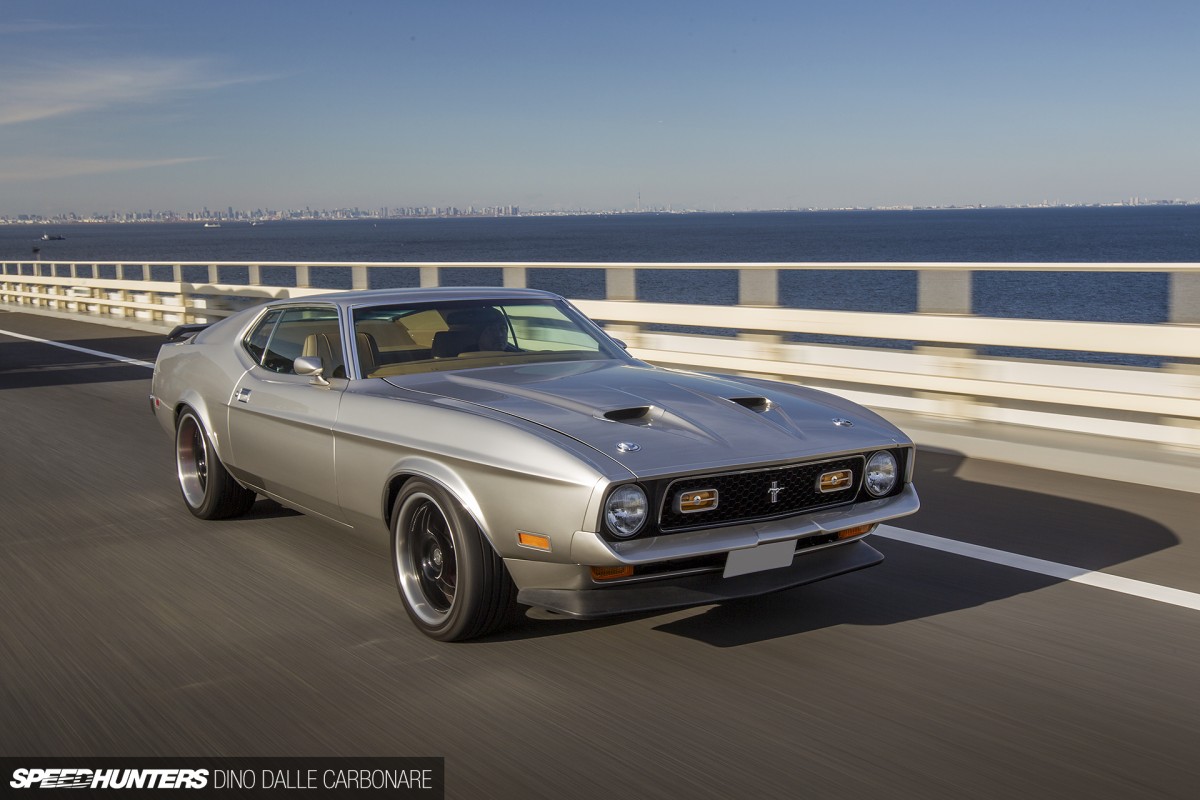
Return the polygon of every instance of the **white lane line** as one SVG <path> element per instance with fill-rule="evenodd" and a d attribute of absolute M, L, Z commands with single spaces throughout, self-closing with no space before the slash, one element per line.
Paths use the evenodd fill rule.
<path fill-rule="evenodd" d="M 1044 575 L 1195 610 L 1200 610 L 1200 594 L 1171 588 L 1012 553 L 881 524 L 874 535 Z"/>
<path fill-rule="evenodd" d="M 0 330 L 0 335 L 36 342 L 100 357 L 127 364 L 153 369 L 154 363 L 126 357 L 51 340 L 47 340 L 5 330 Z"/>

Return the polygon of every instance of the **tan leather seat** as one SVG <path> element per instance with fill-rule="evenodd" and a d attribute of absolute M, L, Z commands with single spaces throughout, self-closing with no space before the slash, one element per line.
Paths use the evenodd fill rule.
<path fill-rule="evenodd" d="M 321 359 L 323 366 L 322 375 L 326 378 L 345 378 L 344 360 L 340 343 L 336 336 L 324 333 L 315 333 L 307 336 L 304 342 L 301 355 L 308 357 L 317 357 Z"/>
<path fill-rule="evenodd" d="M 371 334 L 359 331 L 356 335 L 356 348 L 362 377 L 369 377 L 378 367 L 380 360 L 380 353 L 378 345 L 375 339 Z"/>

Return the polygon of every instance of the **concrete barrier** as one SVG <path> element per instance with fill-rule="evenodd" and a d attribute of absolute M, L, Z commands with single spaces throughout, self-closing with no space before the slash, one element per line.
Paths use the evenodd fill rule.
<path fill-rule="evenodd" d="M 306 296 L 330 290 L 310 287 L 313 270 L 329 267 L 349 268 L 351 288 L 366 288 L 375 270 L 418 269 L 421 286 L 438 286 L 444 271 L 465 268 L 499 268 L 504 286 L 525 287 L 530 269 L 603 269 L 606 300 L 575 300 L 579 308 L 626 342 L 634 355 L 650 362 L 691 369 L 773 377 L 833 391 L 883 412 L 930 421 L 930 427 L 1004 425 L 1119 442 L 1138 442 L 1189 458 L 1200 449 L 1200 264 L 673 264 L 589 263 L 519 264 L 474 262 L 430 264 L 268 263 L 171 264 L 172 281 L 149 281 L 150 264 L 105 264 L 117 277 L 100 279 L 100 266 L 57 262 L 4 262 L 0 274 L 0 305 L 27 312 L 70 315 L 147 330 L 163 330 L 181 322 L 210 322 L 269 299 Z M 986 270 L 1022 271 L 1163 272 L 1171 274 L 1170 322 L 1154 325 L 983 318 L 970 314 L 971 276 Z M 889 314 L 784 308 L 777 306 L 780 271 L 809 269 L 910 270 L 918 272 L 919 314 Z M 636 270 L 738 270 L 739 305 L 721 306 L 638 302 Z M 1056 350 L 1129 354 L 1163 359 L 1160 369 L 978 356 L 982 347 L 1044 347 L 1049 341 Z M 790 341 L 794 334 L 916 341 L 912 349 L 837 346 Z M 258 284 L 265 266 L 293 269 L 295 286 L 266 286 Z M 230 267 L 245 269 L 251 284 L 221 283 L 221 271 Z M 182 281 L 184 267 L 206 267 L 207 283 Z M 654 331 L 654 326 L 674 326 L 688 333 Z"/>

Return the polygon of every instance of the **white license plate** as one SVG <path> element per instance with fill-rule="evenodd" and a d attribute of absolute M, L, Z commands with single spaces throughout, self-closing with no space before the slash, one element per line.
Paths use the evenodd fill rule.
<path fill-rule="evenodd" d="M 756 546 L 752 548 L 732 551 L 728 554 L 723 576 L 727 578 L 745 574 L 789 566 L 792 562 L 796 546 L 795 541 L 786 541 Z"/>

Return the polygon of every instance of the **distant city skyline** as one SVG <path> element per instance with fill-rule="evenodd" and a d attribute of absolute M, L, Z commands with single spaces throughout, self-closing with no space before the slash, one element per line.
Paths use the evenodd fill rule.
<path fill-rule="evenodd" d="M 1200 196 L 1200 104 L 1191 102 L 1200 74 L 1200 6 L 1192 2 L 916 3 L 700 2 L 573 4 L 542 2 L 432 4 L 275 2 L 186 5 L 116 0 L 110 3 L 8 0 L 0 33 L 0 217 L 138 213 L 133 209 L 515 207 L 530 211 L 718 210 L 1119 204 L 1134 197 L 1194 201 Z"/>
<path fill-rule="evenodd" d="M 562 215 L 696 214 L 717 213 L 711 209 L 703 209 L 648 206 L 617 209 L 523 209 L 514 205 L 493 207 L 425 206 L 366 208 L 358 206 L 328 209 L 311 207 L 282 209 L 265 208 L 241 209 L 236 208 L 187 210 L 162 209 L 93 211 L 85 214 L 72 211 L 49 215 L 35 214 L 0 215 L 0 225 L 15 225 L 157 222 L 255 222 L 302 220 L 367 220 L 424 218 L 507 217 Z M 1127 207 L 1200 205 L 1200 199 L 1155 199 L 1134 197 L 1118 203 L 1065 203 L 1058 201 L 997 205 L 972 204 L 968 205 L 816 207 L 785 209 L 747 209 L 734 212 L 724 210 L 718 213 L 782 213 L 856 211 L 892 211 Z"/>

